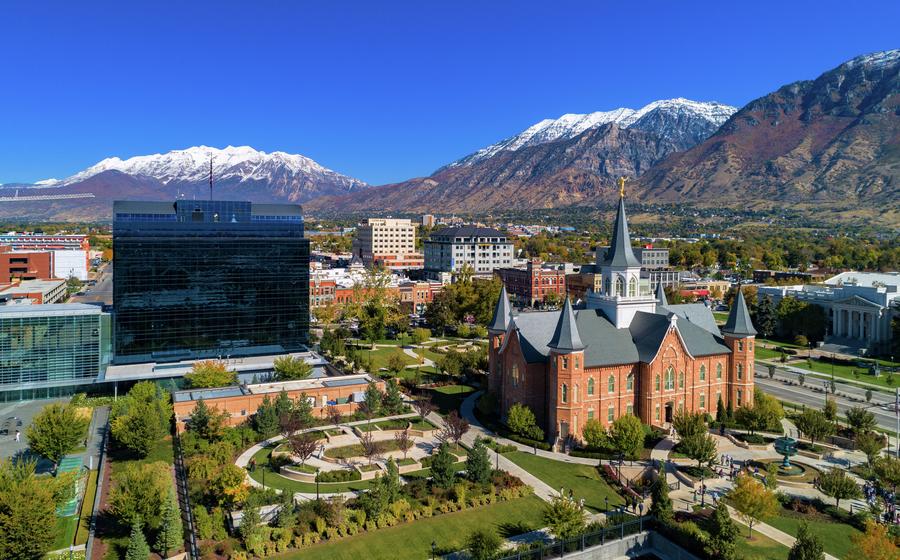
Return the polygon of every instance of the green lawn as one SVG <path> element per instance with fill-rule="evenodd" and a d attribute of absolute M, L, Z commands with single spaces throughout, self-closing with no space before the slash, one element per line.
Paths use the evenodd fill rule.
<path fill-rule="evenodd" d="M 278 557 L 287 560 L 356 560 L 362 558 L 370 560 L 422 560 L 431 556 L 431 542 L 435 542 L 438 553 L 450 552 L 463 548 L 468 535 L 477 529 L 491 527 L 504 536 L 512 536 L 542 527 L 543 501 L 533 495 L 509 501 L 438 516 L 337 540 L 284 554 Z"/>
<path fill-rule="evenodd" d="M 604 511 L 606 507 L 605 498 L 609 498 L 609 506 L 618 505 L 624 502 L 623 498 L 603 480 L 595 466 L 556 461 L 520 451 L 516 451 L 503 455 L 556 490 L 563 488 L 567 491 L 571 489 L 577 499 L 583 498 L 587 507 L 593 511 L 598 512 Z"/>
<path fill-rule="evenodd" d="M 781 358 L 781 353 L 772 349 L 766 348 L 760 345 L 756 345 L 754 349 L 755 359 L 773 359 L 777 360 Z"/>
<path fill-rule="evenodd" d="M 285 478 L 270 468 L 268 458 L 271 452 L 271 448 L 264 448 L 253 455 L 256 462 L 256 467 L 254 471 L 249 473 L 254 480 L 269 487 L 284 491 L 293 492 L 316 493 L 316 483 L 305 483 Z M 362 490 L 371 488 L 372 480 L 356 481 L 342 483 L 319 483 L 320 492 L 329 493 Z"/>
<path fill-rule="evenodd" d="M 729 312 L 713 312 L 713 315 L 715 319 L 718 323 L 724 323 L 726 322 L 728 318 Z"/>
<path fill-rule="evenodd" d="M 737 541 L 737 549 L 739 557 L 743 560 L 786 560 L 789 552 L 789 548 L 763 535 L 757 531 L 753 531 L 753 539 L 747 540 L 746 526 L 740 525 L 741 533 Z"/>
<path fill-rule="evenodd" d="M 97 489 L 99 471 L 93 470 L 88 472 L 88 475 L 81 507 L 80 519 L 76 536 L 75 544 L 83 544 L 87 542 L 89 532 L 90 520 L 93 513 L 94 502 Z"/>
<path fill-rule="evenodd" d="M 429 391 L 433 403 L 438 409 L 441 414 L 446 414 L 453 410 L 458 410 L 463 400 L 470 394 L 476 390 L 472 387 L 464 385 L 447 385 L 434 388 Z"/>
<path fill-rule="evenodd" d="M 797 535 L 800 522 L 806 521 L 811 532 L 821 539 L 825 552 L 843 559 L 853 547 L 851 536 L 862 534 L 859 530 L 852 526 L 834 521 L 823 514 L 810 516 L 788 510 L 783 508 L 779 515 L 766 521 L 767 524 L 793 536 Z"/>
<path fill-rule="evenodd" d="M 58 517 L 56 521 L 55 538 L 53 546 L 53 550 L 67 548 L 74 543 L 75 536 L 78 526 L 78 515 L 63 517 Z"/>
<path fill-rule="evenodd" d="M 405 365 L 412 365 L 417 363 L 415 359 L 405 354 L 401 348 L 397 347 L 391 347 L 389 348 L 378 348 L 372 351 L 362 350 L 362 355 L 370 356 L 372 360 L 373 366 L 376 370 L 382 368 L 387 368 L 389 358 L 393 355 L 399 355 Z"/>

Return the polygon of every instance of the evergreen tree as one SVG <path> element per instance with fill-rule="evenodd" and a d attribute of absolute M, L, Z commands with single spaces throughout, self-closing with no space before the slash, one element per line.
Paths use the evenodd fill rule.
<path fill-rule="evenodd" d="M 306 393 L 304 391 L 296 400 L 292 412 L 298 423 L 301 429 L 308 428 L 314 424 L 313 405 Z"/>
<path fill-rule="evenodd" d="M 264 396 L 254 416 L 254 426 L 256 430 L 263 438 L 267 439 L 277 434 L 279 430 L 279 418 L 274 403 L 270 400 L 268 396 Z"/>
<path fill-rule="evenodd" d="M 132 525 L 131 534 L 125 556 L 125 560 L 147 560 L 150 555 L 150 549 L 142 530 L 140 522 L 137 522 Z"/>
<path fill-rule="evenodd" d="M 672 502 L 669 496 L 669 490 L 665 470 L 662 471 L 652 488 L 652 503 L 649 512 L 661 523 L 666 524 L 670 523 L 674 519 L 674 515 Z"/>
<path fill-rule="evenodd" d="M 729 399 L 726 410 L 726 419 L 730 421 L 734 418 L 734 411 L 732 403 L 730 399 Z"/>
<path fill-rule="evenodd" d="M 190 429 L 195 432 L 203 439 L 210 441 L 216 440 L 221 436 L 224 425 L 226 413 L 222 412 L 217 409 L 210 409 L 201 397 L 197 402 L 194 409 L 190 415 L 189 424 Z"/>
<path fill-rule="evenodd" d="M 466 462 L 467 478 L 474 483 L 483 484 L 487 484 L 491 478 L 491 468 L 487 448 L 481 438 L 477 438 L 469 454 Z"/>
<path fill-rule="evenodd" d="M 384 497 L 388 504 L 394 503 L 400 496 L 401 490 L 401 486 L 399 474 L 399 469 L 393 457 L 387 461 L 385 473 L 380 477 L 379 482 L 383 491 Z"/>
<path fill-rule="evenodd" d="M 755 325 L 763 338 L 769 338 L 775 331 L 778 320 L 778 316 L 774 305 L 769 294 L 762 298 L 757 307 L 755 321 Z"/>
<path fill-rule="evenodd" d="M 440 445 L 438 452 L 434 455 L 431 466 L 432 481 L 438 487 L 445 489 L 451 489 L 455 481 L 455 458 L 449 451 L 449 445 L 445 442 Z"/>
<path fill-rule="evenodd" d="M 279 393 L 275 400 L 275 407 L 276 413 L 279 419 L 286 415 L 290 414 L 292 412 L 294 405 L 289 396 L 286 390 L 282 389 Z"/>
<path fill-rule="evenodd" d="M 731 517 L 725 502 L 720 501 L 711 519 L 710 532 L 710 536 L 707 541 L 706 550 L 710 557 L 720 560 L 736 560 L 737 556 L 736 544 L 740 529 Z"/>
<path fill-rule="evenodd" d="M 720 394 L 718 398 L 717 405 L 716 418 L 716 422 L 721 424 L 725 422 L 727 413 L 721 394 Z"/>
<path fill-rule="evenodd" d="M 255 535 L 258 534 L 261 521 L 261 515 L 258 507 L 254 505 L 246 505 L 242 513 L 241 523 L 238 529 L 239 534 L 245 544 Z"/>
<path fill-rule="evenodd" d="M 157 550 L 164 558 L 169 556 L 169 551 L 177 549 L 180 547 L 183 541 L 183 530 L 180 510 L 173 490 L 170 490 L 169 497 L 163 505 L 162 517 L 160 526 L 155 545 Z"/>
<path fill-rule="evenodd" d="M 365 414 L 370 419 L 380 413 L 382 406 L 383 395 L 374 382 L 370 381 L 364 394 L 364 398 L 362 403 L 362 407 Z"/>
<path fill-rule="evenodd" d="M 386 414 L 398 414 L 402 412 L 403 408 L 403 401 L 399 386 L 395 379 L 392 378 L 387 381 L 386 388 L 386 392 L 384 396 L 382 405 Z"/>
<path fill-rule="evenodd" d="M 809 531 L 807 523 L 801 522 L 798 528 L 797 538 L 788 555 L 788 560 L 824 560 L 824 550 L 820 539 Z"/>

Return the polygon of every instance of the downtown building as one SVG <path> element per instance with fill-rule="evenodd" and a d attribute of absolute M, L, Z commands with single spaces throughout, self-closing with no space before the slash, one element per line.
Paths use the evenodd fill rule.
<path fill-rule="evenodd" d="M 434 233 L 424 242 L 425 263 L 425 274 L 428 279 L 446 283 L 465 270 L 469 270 L 475 277 L 491 277 L 498 268 L 511 267 L 513 262 L 513 244 L 504 233 L 492 228 L 474 226 L 447 227 Z"/>
<path fill-rule="evenodd" d="M 304 238 L 304 222 L 299 205 L 254 203 L 234 201 L 199 201 L 179 200 L 173 203 L 118 201 L 114 203 L 113 250 L 114 360 L 116 364 L 145 363 L 296 352 L 306 349 L 309 325 L 309 241 Z"/>
<path fill-rule="evenodd" d="M 528 406 L 554 446 L 560 450 L 581 441 L 584 423 L 595 419 L 607 428 L 621 415 L 632 414 L 648 425 L 667 426 L 678 411 L 702 412 L 716 415 L 719 402 L 734 408 L 753 402 L 754 331 L 742 292 L 737 297 L 725 326 L 719 329 L 709 308 L 702 304 L 668 305 L 660 283 L 654 296 L 649 280 L 640 276 L 642 266 L 631 247 L 623 198 L 620 202 L 610 249 L 598 254 L 599 290 L 588 292 L 584 308 L 576 310 L 568 297 L 561 311 L 514 313 L 504 288 L 498 301 L 489 330 L 489 391 L 496 396 L 502 418 L 516 402 Z"/>
<path fill-rule="evenodd" d="M 360 260 L 366 267 L 381 266 L 393 270 L 419 268 L 423 267 L 423 259 L 421 254 L 416 252 L 416 226 L 408 219 L 370 218 L 358 225 L 352 248 L 353 257 Z"/>

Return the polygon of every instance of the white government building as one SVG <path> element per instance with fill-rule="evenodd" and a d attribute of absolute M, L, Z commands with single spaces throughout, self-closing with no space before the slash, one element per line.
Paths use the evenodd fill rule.
<path fill-rule="evenodd" d="M 827 280 L 823 284 L 778 286 L 759 286 L 758 297 L 769 295 L 776 305 L 784 297 L 793 297 L 799 300 L 819 305 L 825 309 L 830 319 L 825 343 L 863 350 L 868 354 L 885 353 L 889 352 L 892 334 L 891 324 L 893 317 L 900 315 L 900 272 L 879 273 L 850 271 L 841 273 Z"/>

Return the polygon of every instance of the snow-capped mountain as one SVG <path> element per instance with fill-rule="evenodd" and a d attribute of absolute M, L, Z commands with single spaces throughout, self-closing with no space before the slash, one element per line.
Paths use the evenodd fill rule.
<path fill-rule="evenodd" d="M 92 166 L 63 180 L 52 180 L 40 181 L 37 185 L 47 187 L 73 184 L 107 171 L 117 171 L 133 176 L 153 178 L 166 185 L 170 183 L 208 182 L 211 161 L 214 182 L 240 183 L 249 182 L 289 182 L 297 176 L 321 181 L 344 187 L 347 192 L 367 185 L 360 181 L 333 171 L 304 156 L 277 151 L 268 153 L 245 146 L 231 146 L 221 149 L 204 146 L 198 146 L 180 150 L 176 150 L 166 153 L 132 157 L 124 160 L 117 157 L 107 158 Z"/>
<path fill-rule="evenodd" d="M 681 98 L 655 101 L 637 110 L 626 108 L 582 114 L 566 114 L 556 119 L 544 119 L 516 135 L 481 149 L 446 166 L 448 168 L 473 165 L 490 158 L 503 151 L 515 151 L 526 147 L 573 138 L 588 130 L 613 122 L 620 128 L 633 128 L 654 133 L 678 144 L 688 143 L 691 147 L 714 133 L 738 108 L 715 102 L 699 102 Z"/>

